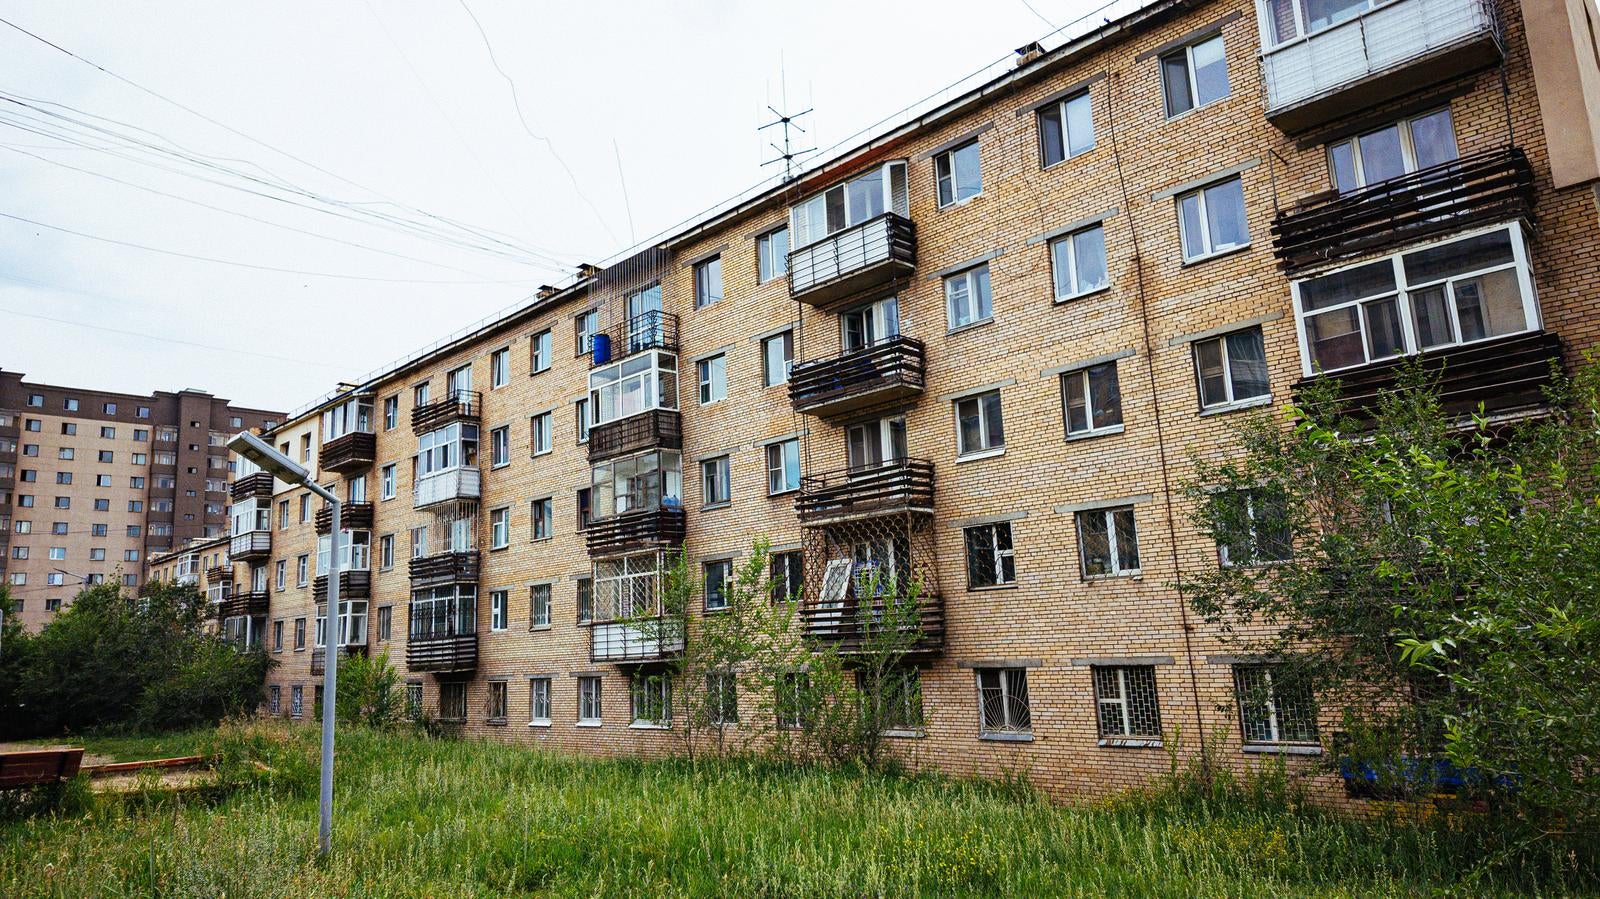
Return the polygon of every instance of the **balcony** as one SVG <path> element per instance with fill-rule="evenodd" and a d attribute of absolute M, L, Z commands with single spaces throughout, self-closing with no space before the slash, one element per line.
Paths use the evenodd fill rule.
<path fill-rule="evenodd" d="M 409 636 L 406 649 L 406 665 L 411 672 L 430 672 L 436 674 L 470 674 L 476 670 L 478 650 L 476 633 L 432 636 Z"/>
<path fill-rule="evenodd" d="M 231 560 L 244 562 L 268 559 L 271 551 L 271 532 L 267 530 L 255 530 L 231 536 L 228 554 Z"/>
<path fill-rule="evenodd" d="M 341 510 L 341 530 L 371 530 L 373 525 L 374 507 L 372 503 L 343 503 Z M 317 535 L 325 535 L 331 533 L 331 507 L 324 505 L 315 515 L 315 527 Z"/>
<path fill-rule="evenodd" d="M 831 309 L 859 293 L 911 274 L 916 264 L 915 225 L 907 218 L 891 211 L 789 253 L 790 296 L 822 309 Z"/>
<path fill-rule="evenodd" d="M 413 507 L 419 509 L 450 502 L 479 499 L 481 495 L 481 471 L 475 468 L 460 468 L 447 470 L 419 478 L 413 488 Z"/>
<path fill-rule="evenodd" d="M 679 349 L 679 320 L 677 315 L 659 310 L 651 310 L 632 316 L 622 323 L 594 336 L 591 360 L 593 366 L 605 365 L 636 353 L 653 350 L 677 353 Z"/>
<path fill-rule="evenodd" d="M 908 458 L 870 468 L 841 470 L 801 478 L 801 494 L 796 501 L 797 512 L 802 526 L 830 525 L 868 517 L 898 514 L 931 514 L 933 502 L 933 463 L 927 460 Z"/>
<path fill-rule="evenodd" d="M 639 510 L 592 520 L 585 532 L 586 543 L 589 554 L 596 557 L 616 555 L 640 550 L 669 546 L 682 546 L 685 534 L 685 512 L 680 508 L 662 508 Z"/>
<path fill-rule="evenodd" d="M 263 616 L 268 614 L 269 604 L 269 595 L 267 591 L 233 592 L 220 602 L 215 604 L 215 618 L 222 619 L 243 616 Z"/>
<path fill-rule="evenodd" d="M 205 580 L 208 585 L 214 585 L 224 581 L 231 581 L 233 576 L 232 569 L 230 565 L 219 565 L 205 569 Z"/>
<path fill-rule="evenodd" d="M 313 647 L 311 652 L 310 667 L 310 673 L 314 676 L 320 676 L 324 674 L 326 669 L 326 650 L 322 647 Z M 347 659 L 353 656 L 367 654 L 367 648 L 363 645 L 346 645 L 339 648 L 343 658 Z"/>
<path fill-rule="evenodd" d="M 803 637 L 815 642 L 833 644 L 841 654 L 861 653 L 867 649 L 873 629 L 882 616 L 883 600 L 863 605 L 853 597 L 845 601 L 828 605 L 808 604 L 799 608 Z M 916 654 L 940 652 L 943 648 L 945 629 L 943 597 L 923 595 L 919 599 L 918 613 L 920 632 L 909 652 Z"/>
<path fill-rule="evenodd" d="M 367 570 L 348 570 L 340 572 L 340 601 L 369 598 L 371 594 L 371 572 Z M 313 597 L 315 602 L 323 603 L 327 601 L 328 575 L 318 575 L 313 582 Z"/>
<path fill-rule="evenodd" d="M 658 409 L 592 427 L 588 443 L 588 461 L 594 463 L 615 457 L 653 449 L 682 449 L 681 416 L 676 410 Z"/>
<path fill-rule="evenodd" d="M 319 465 L 322 470 L 345 474 L 358 473 L 371 467 L 376 457 L 376 437 L 373 433 L 356 431 L 323 443 L 319 458 Z"/>
<path fill-rule="evenodd" d="M 438 401 L 415 407 L 412 412 L 412 426 L 415 434 L 422 435 L 459 421 L 477 422 L 481 414 L 481 393 L 469 390 L 448 391 L 446 396 Z"/>
<path fill-rule="evenodd" d="M 1273 222 L 1274 248 L 1284 271 L 1292 275 L 1317 266 L 1353 258 L 1454 231 L 1531 216 L 1533 200 L 1533 172 L 1522 150 L 1512 147 L 1484 152 L 1385 181 L 1342 195 L 1332 191 L 1305 198 L 1290 209 L 1279 212 Z"/>
<path fill-rule="evenodd" d="M 477 583 L 479 576 L 479 553 L 475 551 L 451 552 L 411 559 L 409 565 L 410 582 L 413 588 L 455 583 Z"/>
<path fill-rule="evenodd" d="M 1397 370 L 1411 362 L 1419 362 L 1425 370 L 1438 378 L 1439 398 L 1446 412 L 1463 417 L 1476 413 L 1481 402 L 1487 415 L 1510 415 L 1542 411 L 1547 404 L 1543 391 L 1551 383 L 1551 362 L 1561 360 L 1560 338 L 1550 332 L 1536 331 L 1385 361 L 1357 369 L 1306 378 L 1294 385 L 1297 403 L 1309 385 L 1336 379 L 1345 413 L 1359 421 L 1371 419 L 1378 407 L 1380 392 L 1395 388 Z"/>
<path fill-rule="evenodd" d="M 796 364 L 791 371 L 789 382 L 790 400 L 796 412 L 813 414 L 824 418 L 844 415 L 870 407 L 904 402 L 920 394 L 924 386 L 924 345 L 919 341 L 905 336 L 893 336 L 868 347 L 835 357 Z"/>
<path fill-rule="evenodd" d="M 671 623 L 661 617 L 644 626 L 620 622 L 596 622 L 591 627 L 591 661 L 599 663 L 645 663 L 667 660 L 685 649 L 685 636 L 682 622 Z"/>
<path fill-rule="evenodd" d="M 1503 55 L 1498 23 L 1491 0 L 1392 0 L 1348 20 L 1263 51 L 1261 59 L 1267 94 L 1267 119 L 1286 133 L 1297 134 L 1344 116 L 1496 63 Z"/>
<path fill-rule="evenodd" d="M 259 471 L 235 480 L 231 486 L 231 496 L 234 501 L 240 501 L 252 498 L 269 498 L 273 495 L 274 487 L 274 477 L 269 473 Z"/>

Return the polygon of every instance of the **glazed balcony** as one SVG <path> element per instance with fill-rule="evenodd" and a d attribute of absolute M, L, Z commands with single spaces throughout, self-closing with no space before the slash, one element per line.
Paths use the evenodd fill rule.
<path fill-rule="evenodd" d="M 863 603 L 852 597 L 839 603 L 802 605 L 799 610 L 803 636 L 816 643 L 832 645 L 841 654 L 858 654 L 866 651 L 875 629 L 881 628 L 885 601 L 893 601 L 885 596 L 873 602 Z M 915 625 L 906 624 L 907 631 L 916 629 L 917 637 L 909 651 L 914 654 L 937 653 L 943 649 L 945 630 L 944 604 L 941 597 L 922 595 L 919 599 Z"/>
<path fill-rule="evenodd" d="M 1510 147 L 1480 153 L 1382 182 L 1342 195 L 1332 191 L 1304 198 L 1292 208 L 1278 212 L 1272 226 L 1274 248 L 1284 271 L 1290 274 L 1476 226 L 1530 217 L 1533 203 L 1533 172 L 1522 150 Z"/>
<path fill-rule="evenodd" d="M 600 425 L 591 427 L 588 444 L 588 461 L 593 463 L 616 457 L 653 449 L 682 449 L 681 416 L 676 410 L 656 409 Z"/>
<path fill-rule="evenodd" d="M 1335 379 L 1345 412 L 1359 421 L 1371 419 L 1378 409 L 1381 392 L 1395 389 L 1397 372 L 1406 364 L 1417 363 L 1438 380 L 1439 399 L 1446 412 L 1461 418 L 1476 413 L 1481 403 L 1487 415 L 1511 415 L 1540 411 L 1548 407 L 1544 391 L 1552 382 L 1552 361 L 1561 362 L 1561 342 L 1555 334 L 1542 330 L 1402 357 L 1357 368 L 1303 379 L 1293 386 L 1297 402 L 1303 402 L 1303 394 L 1311 385 Z"/>
<path fill-rule="evenodd" d="M 870 346 L 834 357 L 799 363 L 792 368 L 789 380 L 789 394 L 794 411 L 826 418 L 849 414 L 865 408 L 903 403 L 921 394 L 924 387 L 924 346 L 919 340 L 898 335 L 878 342 Z"/>
<path fill-rule="evenodd" d="M 932 514 L 934 488 L 933 462 L 922 459 L 906 458 L 870 468 L 848 469 L 802 477 L 800 494 L 796 501 L 797 512 L 802 526 L 820 526 L 876 516 L 900 514 Z"/>
<path fill-rule="evenodd" d="M 371 594 L 371 572 L 367 570 L 348 570 L 340 572 L 340 601 L 369 598 Z M 313 597 L 315 602 L 323 603 L 327 601 L 328 575 L 318 575 L 313 582 Z"/>
<path fill-rule="evenodd" d="M 410 585 L 415 588 L 455 583 L 478 583 L 480 564 L 478 551 L 443 553 L 411 559 L 409 563 Z"/>
<path fill-rule="evenodd" d="M 683 652 L 685 645 L 685 636 L 682 621 L 672 622 L 663 618 L 656 618 L 646 622 L 635 623 L 615 622 L 597 622 L 590 626 L 591 660 L 598 663 L 636 664 L 668 660 Z"/>
<path fill-rule="evenodd" d="M 360 473 L 371 467 L 376 457 L 376 437 L 374 433 L 357 431 L 345 434 L 323 444 L 319 458 L 319 465 L 322 470 L 346 474 Z"/>
<path fill-rule="evenodd" d="M 788 256 L 791 297 L 829 311 L 859 293 L 912 274 L 916 263 L 916 239 L 914 222 L 898 213 L 888 212 L 793 251 Z"/>
<path fill-rule="evenodd" d="M 633 316 L 594 337 L 592 344 L 591 365 L 596 366 L 610 364 L 633 354 L 650 350 L 660 350 L 676 354 L 679 349 L 679 319 L 677 315 L 659 310 L 650 310 Z"/>
<path fill-rule="evenodd" d="M 476 468 L 456 468 L 424 476 L 416 481 L 413 488 L 413 508 L 420 509 L 446 503 L 468 500 L 475 501 L 481 497 L 481 471 Z"/>
<path fill-rule="evenodd" d="M 610 556 L 647 549 L 682 545 L 685 534 L 685 512 L 680 508 L 661 507 L 638 510 L 592 520 L 584 532 L 589 555 L 597 557 Z"/>
<path fill-rule="evenodd" d="M 234 501 L 239 501 L 252 498 L 269 498 L 273 495 L 274 485 L 274 477 L 269 473 L 259 471 L 235 480 L 231 486 L 231 496 Z"/>
<path fill-rule="evenodd" d="M 1267 119 L 1286 133 L 1297 134 L 1344 116 L 1497 63 L 1504 53 L 1492 0 L 1389 0 L 1347 20 L 1267 49 L 1260 55 L 1267 96 Z"/>
<path fill-rule="evenodd" d="M 311 652 L 310 667 L 310 673 L 314 676 L 320 676 L 324 674 L 326 669 L 326 650 L 322 647 L 313 647 Z M 367 654 L 367 648 L 363 645 L 346 645 L 339 648 L 342 658 L 346 659 L 359 655 L 363 656 Z"/>
<path fill-rule="evenodd" d="M 229 557 L 234 561 L 248 562 L 267 559 L 271 552 L 271 532 L 267 530 L 254 530 L 231 536 L 229 547 Z"/>
<path fill-rule="evenodd" d="M 215 618 L 222 619 L 244 616 L 263 616 L 268 614 L 269 604 L 269 595 L 267 591 L 232 592 L 221 601 L 215 604 Z"/>
<path fill-rule="evenodd" d="M 343 503 L 341 510 L 341 530 L 347 531 L 356 530 L 371 530 L 373 525 L 374 507 L 372 503 Z M 317 535 L 325 535 L 331 533 L 331 507 L 324 505 L 315 515 L 315 527 Z"/>
<path fill-rule="evenodd" d="M 420 435 L 437 430 L 455 422 L 478 422 L 481 414 L 481 395 L 478 391 L 456 390 L 449 391 L 439 400 L 415 407 L 412 412 L 412 426 L 415 434 Z"/>

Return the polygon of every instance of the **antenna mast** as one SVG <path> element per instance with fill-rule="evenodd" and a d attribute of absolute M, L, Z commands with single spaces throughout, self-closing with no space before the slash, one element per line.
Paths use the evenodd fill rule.
<path fill-rule="evenodd" d="M 769 128 L 783 126 L 782 146 L 769 140 L 768 144 L 778 155 L 761 163 L 762 167 L 780 162 L 784 163 L 784 182 L 794 180 L 794 165 L 797 160 L 817 151 L 816 146 L 800 149 L 793 147 L 792 132 L 807 133 L 806 129 L 796 122 L 799 118 L 812 112 L 812 108 L 807 108 L 798 112 L 791 113 L 783 112 L 769 104 L 767 108 L 777 118 L 758 127 L 758 131 L 764 131 Z M 782 105 L 787 109 L 786 71 L 782 71 Z"/>

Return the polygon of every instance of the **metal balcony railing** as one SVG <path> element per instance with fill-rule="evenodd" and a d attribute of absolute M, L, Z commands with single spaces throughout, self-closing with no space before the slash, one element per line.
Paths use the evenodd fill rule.
<path fill-rule="evenodd" d="M 847 414 L 866 407 L 901 401 L 920 394 L 924 386 L 924 346 L 920 341 L 897 334 L 861 349 L 833 357 L 795 364 L 790 373 L 789 392 L 793 408 L 798 412 L 827 416 Z"/>
<path fill-rule="evenodd" d="M 323 444 L 319 456 L 320 467 L 324 470 L 341 473 L 355 473 L 367 469 L 374 463 L 376 456 L 376 437 L 375 433 L 358 431 L 345 434 Z"/>
<path fill-rule="evenodd" d="M 916 262 L 916 229 L 911 220 L 895 212 L 888 212 L 793 251 L 789 254 L 790 295 L 815 306 L 827 308 L 864 290 L 881 285 L 913 272 Z"/>
<path fill-rule="evenodd" d="M 682 449 L 681 416 L 676 410 L 658 409 L 592 427 L 588 443 L 588 460 L 592 463 L 615 457 L 652 449 Z"/>
<path fill-rule="evenodd" d="M 481 393 L 469 390 L 448 391 L 441 399 L 416 407 L 412 411 L 412 425 L 414 433 L 421 435 L 438 429 L 456 421 L 477 422 L 481 414 Z"/>
<path fill-rule="evenodd" d="M 679 349 L 679 316 L 660 310 L 650 310 L 632 316 L 597 335 L 592 345 L 591 363 L 595 366 L 610 364 L 632 354 L 652 350 L 676 353 Z"/>
<path fill-rule="evenodd" d="M 478 551 L 464 551 L 443 553 L 411 559 L 409 563 L 410 584 L 413 588 L 455 583 L 477 583 L 479 578 L 480 560 Z"/>
<path fill-rule="evenodd" d="M 922 459 L 907 458 L 864 469 L 846 469 L 802 477 L 800 494 L 796 501 L 796 509 L 802 525 L 823 525 L 878 515 L 914 513 L 931 514 L 934 494 L 933 462 Z"/>
<path fill-rule="evenodd" d="M 229 547 L 229 558 L 238 561 L 248 561 L 265 558 L 271 554 L 271 532 L 267 530 L 255 530 L 231 536 Z"/>
<path fill-rule="evenodd" d="M 591 556 L 609 556 L 644 549 L 682 545 L 685 535 L 685 512 L 680 508 L 661 507 L 627 512 L 622 514 L 593 519 L 584 531 L 587 549 Z"/>

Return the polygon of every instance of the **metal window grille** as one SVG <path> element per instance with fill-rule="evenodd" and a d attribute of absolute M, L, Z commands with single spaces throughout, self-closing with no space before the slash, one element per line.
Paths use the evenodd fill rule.
<path fill-rule="evenodd" d="M 986 734 L 1031 734 L 1031 719 L 1026 672 L 1024 668 L 979 669 L 977 674 L 980 702 L 982 732 Z"/>
<path fill-rule="evenodd" d="M 1162 737 L 1154 666 L 1098 666 L 1092 668 L 1099 721 L 1099 733 L 1101 737 Z"/>

